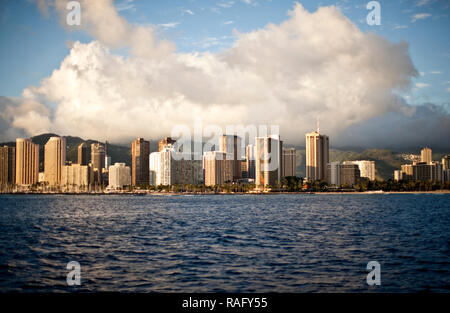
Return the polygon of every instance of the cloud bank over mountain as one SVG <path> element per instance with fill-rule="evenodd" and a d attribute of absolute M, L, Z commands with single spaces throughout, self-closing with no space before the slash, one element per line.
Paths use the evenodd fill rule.
<path fill-rule="evenodd" d="M 373 33 L 364 33 L 335 7 L 321 7 L 315 12 L 309 12 L 297 3 L 289 13 L 288 18 L 279 25 L 271 24 L 248 33 L 236 33 L 237 40 L 230 49 L 217 53 L 178 53 L 174 43 L 158 39 L 151 25 L 132 25 L 119 15 L 111 0 L 91 1 L 81 1 L 83 10 L 81 28 L 87 31 L 95 40 L 86 44 L 75 42 L 69 54 L 57 69 L 37 86 L 30 86 L 24 90 L 21 99 L 0 98 L 3 114 L 0 118 L 3 140 L 20 133 L 35 135 L 45 131 L 116 142 L 126 142 L 137 136 L 153 139 L 169 135 L 175 125 L 185 124 L 191 126 L 197 118 L 204 124 L 216 124 L 222 127 L 232 124 L 279 125 L 283 141 L 294 144 L 304 144 L 304 133 L 315 129 L 316 119 L 320 118 L 321 131 L 331 136 L 331 144 L 353 145 L 350 139 L 370 147 L 372 138 L 377 139 L 399 125 L 384 123 L 382 128 L 364 132 L 369 122 L 389 117 L 389 121 L 402 120 L 403 131 L 392 133 L 388 140 L 402 141 L 403 136 L 416 145 L 427 144 L 431 136 L 424 136 L 422 132 L 444 131 L 439 126 L 450 125 L 449 110 L 442 110 L 435 114 L 410 106 L 397 93 L 409 90 L 412 77 L 418 75 L 409 55 L 407 42 L 393 43 Z M 65 1 L 55 0 L 52 6 L 65 17 Z M 114 53 L 115 49 L 127 48 L 131 53 L 126 57 Z M 428 127 L 416 128 L 418 114 L 426 123 Z M 49 11 L 46 2 L 40 1 L 40 9 Z M 365 137 L 351 135 L 360 131 Z"/>

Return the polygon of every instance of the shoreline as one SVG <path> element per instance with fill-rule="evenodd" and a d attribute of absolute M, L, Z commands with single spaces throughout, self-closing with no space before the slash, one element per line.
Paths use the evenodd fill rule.
<path fill-rule="evenodd" d="M 328 191 L 300 192 L 230 192 L 232 193 L 224 192 L 220 192 L 216 193 L 212 192 L 207 193 L 197 192 L 12 192 L 0 193 L 0 196 L 5 195 L 86 195 L 99 196 L 108 195 L 115 196 L 120 195 L 143 196 L 161 196 L 184 195 L 188 195 L 192 196 L 197 195 L 206 195 L 204 196 L 213 195 L 281 195 L 292 194 L 315 195 L 378 195 L 401 194 L 450 194 L 450 190 L 437 190 L 433 191 L 367 191 L 361 192 L 357 191 L 351 192 L 352 191 L 332 192 Z"/>

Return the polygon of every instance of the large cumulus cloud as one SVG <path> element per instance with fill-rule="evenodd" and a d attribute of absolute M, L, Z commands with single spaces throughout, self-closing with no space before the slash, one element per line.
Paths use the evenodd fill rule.
<path fill-rule="evenodd" d="M 296 3 L 285 22 L 277 25 L 272 24 L 249 33 L 236 33 L 237 39 L 233 47 L 220 53 L 178 53 L 172 43 L 158 39 L 151 26 L 133 26 L 117 14 L 111 0 L 83 1 L 84 26 L 96 40 L 87 44 L 75 43 L 70 52 L 58 68 L 38 86 L 31 86 L 23 92 L 23 106 L 38 102 L 57 104 L 51 109 L 35 108 L 37 115 L 32 116 L 25 110 L 16 109 L 14 126 L 32 135 L 44 129 L 58 133 L 121 142 L 140 136 L 156 139 L 170 134 L 172 127 L 178 124 L 192 125 L 195 119 L 201 119 L 204 124 L 217 124 L 223 126 L 230 124 L 279 124 L 283 140 L 301 145 L 304 141 L 304 133 L 315 128 L 316 118 L 320 118 L 321 131 L 337 137 L 351 126 L 362 124 L 366 121 L 392 113 L 411 116 L 411 108 L 396 94 L 409 88 L 411 78 L 417 75 L 405 42 L 393 43 L 375 34 L 362 32 L 335 7 L 321 7 L 315 12 L 309 12 Z M 113 49 L 127 47 L 132 51 L 127 58 L 113 53 Z M 22 121 L 28 118 L 40 118 L 40 127 L 31 127 Z M 54 6 L 59 12 L 65 8 L 56 0 Z M 97 11 L 100 1 L 103 9 Z M 107 19 L 109 27 L 102 26 Z"/>

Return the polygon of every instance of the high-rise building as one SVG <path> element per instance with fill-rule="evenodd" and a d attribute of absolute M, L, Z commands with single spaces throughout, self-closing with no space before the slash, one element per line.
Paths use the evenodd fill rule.
<path fill-rule="evenodd" d="M 394 170 L 394 179 L 395 181 L 399 181 L 404 179 L 403 177 L 404 175 L 402 171 L 400 170 Z"/>
<path fill-rule="evenodd" d="M 30 139 L 18 138 L 16 140 L 16 185 L 29 185 L 37 183 L 39 178 L 39 145 L 33 143 Z"/>
<path fill-rule="evenodd" d="M 149 184 L 149 165 L 150 145 L 149 141 L 145 141 L 144 138 L 139 138 L 132 142 L 131 147 L 132 162 L 131 175 L 131 183 L 133 186 L 143 184 Z"/>
<path fill-rule="evenodd" d="M 88 149 L 85 143 L 83 141 L 78 147 L 78 156 L 77 163 L 80 165 L 88 165 Z"/>
<path fill-rule="evenodd" d="M 332 162 L 327 164 L 327 182 L 329 185 L 338 186 L 338 188 L 341 184 L 340 175 L 340 162 Z"/>
<path fill-rule="evenodd" d="M 109 170 L 109 168 L 111 165 L 112 160 L 111 157 L 106 155 L 105 158 L 105 169 L 108 170 Z"/>
<path fill-rule="evenodd" d="M 360 181 L 360 171 L 358 165 L 354 164 L 341 164 L 340 167 L 340 184 L 343 185 L 353 186 L 354 185 Z"/>
<path fill-rule="evenodd" d="M 305 135 L 306 139 L 306 179 L 310 181 L 319 180 L 326 180 L 327 171 L 326 171 L 329 160 L 329 140 L 328 136 L 320 134 L 318 130 L 314 132 L 308 133 Z"/>
<path fill-rule="evenodd" d="M 245 160 L 241 160 L 241 168 L 242 178 L 244 179 L 248 179 L 248 174 L 247 161 Z"/>
<path fill-rule="evenodd" d="M 363 160 L 360 160 L 356 161 L 344 161 L 343 164 L 353 164 L 358 165 L 361 175 L 361 177 L 363 177 L 367 178 L 372 181 L 375 180 L 375 162 L 373 161 Z"/>
<path fill-rule="evenodd" d="M 226 153 L 222 151 L 208 151 L 203 154 L 203 159 L 205 174 L 205 185 L 208 186 L 220 185 L 232 181 L 233 177 L 233 163 L 231 158 L 227 158 Z"/>
<path fill-rule="evenodd" d="M 62 166 L 61 184 L 62 188 L 67 191 L 88 191 L 90 186 L 93 182 L 93 169 L 91 166 L 78 164 L 73 164 L 69 165 Z"/>
<path fill-rule="evenodd" d="M 402 179 L 408 180 L 427 181 L 441 181 L 445 180 L 443 166 L 440 162 L 432 162 L 428 163 L 424 162 L 415 162 L 412 164 L 405 164 L 401 166 Z"/>
<path fill-rule="evenodd" d="M 443 177 L 445 182 L 449 182 L 450 180 L 450 169 L 445 169 L 447 170 L 443 170 Z"/>
<path fill-rule="evenodd" d="M 161 153 L 159 152 L 153 152 L 150 154 L 149 169 L 149 184 L 152 185 L 156 186 L 161 185 Z"/>
<path fill-rule="evenodd" d="M 424 181 L 443 181 L 443 169 L 442 165 L 438 162 L 431 162 L 429 163 L 422 162 L 414 164 L 413 165 L 412 167 L 413 171 L 413 180 Z"/>
<path fill-rule="evenodd" d="M 327 183 L 330 185 L 338 186 L 338 187 L 342 185 L 353 186 L 360 181 L 360 172 L 358 164 L 342 164 L 339 162 L 332 162 L 327 164 Z"/>
<path fill-rule="evenodd" d="M 450 155 L 445 155 L 442 159 L 442 163 L 443 169 L 444 171 L 450 169 Z"/>
<path fill-rule="evenodd" d="M 131 178 L 130 167 L 125 165 L 125 163 L 115 163 L 115 164 L 109 167 L 109 187 L 116 189 L 120 189 L 126 186 L 131 184 Z"/>
<path fill-rule="evenodd" d="M 405 165 L 401 165 L 402 179 L 407 180 L 412 180 L 413 178 L 413 164 L 403 164 Z"/>
<path fill-rule="evenodd" d="M 255 185 L 258 187 L 274 186 L 277 182 L 280 183 L 283 176 L 282 155 L 282 142 L 280 139 L 279 135 L 270 135 L 272 136 L 260 137 L 255 137 L 256 149 L 255 176 Z"/>
<path fill-rule="evenodd" d="M 286 177 L 292 176 L 296 176 L 296 152 L 295 148 L 284 148 L 283 151 L 282 163 L 283 165 L 283 176 Z"/>
<path fill-rule="evenodd" d="M 165 137 L 165 138 L 160 140 L 158 143 L 158 152 L 164 151 L 163 150 L 164 148 L 172 145 L 176 143 L 176 140 L 175 140 L 170 137 Z"/>
<path fill-rule="evenodd" d="M 236 135 L 224 135 L 219 138 L 219 151 L 225 152 L 228 158 L 232 160 L 233 174 L 233 180 L 238 180 L 242 178 L 241 167 L 241 138 Z"/>
<path fill-rule="evenodd" d="M 99 173 L 102 173 L 102 169 L 105 168 L 105 148 L 102 144 L 98 143 L 92 143 L 91 146 L 91 163 L 94 170 L 98 170 Z"/>
<path fill-rule="evenodd" d="M 66 160 L 66 139 L 63 137 L 51 137 L 47 142 L 44 147 L 44 165 L 45 181 L 49 183 L 52 186 L 56 186 L 61 184 L 62 172 L 62 168 L 65 164 Z"/>
<path fill-rule="evenodd" d="M 430 148 L 426 147 L 421 150 L 421 162 L 428 164 L 430 164 L 432 161 L 432 150 Z"/>
<path fill-rule="evenodd" d="M 256 146 L 254 145 L 248 145 L 246 148 L 246 154 L 247 170 L 247 174 L 248 178 L 255 179 L 255 173 L 256 153 Z"/>
<path fill-rule="evenodd" d="M 16 158 L 15 147 L 3 146 L 5 147 L 0 147 L 0 185 L 8 185 L 12 186 L 15 185 L 15 181 L 16 179 L 15 174 L 16 166 L 15 161 L 16 163 Z"/>
<path fill-rule="evenodd" d="M 186 153 L 174 151 L 173 146 L 169 145 L 159 152 L 159 157 L 152 157 L 152 161 L 156 163 L 156 166 L 152 164 L 152 168 L 158 167 L 158 160 L 160 169 L 156 168 L 155 178 L 159 185 L 193 185 L 202 184 L 203 182 L 202 161 L 195 158 L 193 153 Z"/>

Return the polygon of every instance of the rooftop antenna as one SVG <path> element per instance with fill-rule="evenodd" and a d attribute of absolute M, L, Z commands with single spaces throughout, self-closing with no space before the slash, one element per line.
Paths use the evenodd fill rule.
<path fill-rule="evenodd" d="M 317 133 L 321 134 L 320 133 L 320 121 L 318 116 L 317 118 L 317 122 L 316 120 L 317 128 Z"/>

